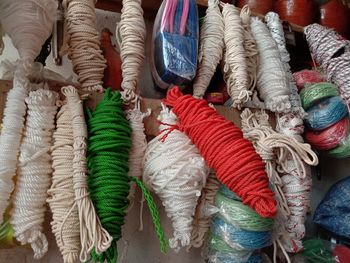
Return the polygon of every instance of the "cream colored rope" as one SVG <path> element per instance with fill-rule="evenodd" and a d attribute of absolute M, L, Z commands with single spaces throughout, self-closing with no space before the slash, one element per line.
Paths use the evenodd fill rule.
<path fill-rule="evenodd" d="M 52 158 L 52 165 L 53 169 L 52 184 L 48 192 L 49 197 L 47 201 L 49 203 L 52 213 L 52 220 L 51 224 L 53 234 L 55 235 L 57 244 L 63 256 L 63 263 L 74 263 L 78 261 L 81 247 L 80 238 L 80 230 L 78 210 L 75 199 L 75 195 L 73 185 L 73 163 L 74 155 L 72 146 L 73 144 L 73 132 L 71 123 L 72 119 L 68 106 L 69 105 L 64 104 L 57 115 L 56 129 L 53 135 L 54 140 L 52 150 L 51 148 Z"/>
<path fill-rule="evenodd" d="M 224 71 L 229 95 L 231 96 L 233 103 L 233 107 L 240 109 L 244 103 L 250 100 L 252 93 L 249 89 L 247 64 L 246 59 L 246 55 L 244 47 L 244 30 L 238 9 L 234 6 L 230 4 L 225 4 L 223 7 L 224 30 L 225 29 L 224 39 L 226 51 L 224 57 L 225 62 Z"/>
<path fill-rule="evenodd" d="M 145 57 L 145 47 L 146 29 L 143 17 L 143 10 L 141 6 L 141 0 L 123 0 L 123 5 L 120 23 L 118 25 L 116 31 L 116 35 L 119 36 L 120 48 L 121 52 L 120 52 L 122 63 L 122 73 L 123 77 L 122 84 L 122 95 L 125 103 L 135 103 L 138 96 L 137 86 L 141 68 Z"/>
<path fill-rule="evenodd" d="M 68 55 L 72 62 L 74 71 L 78 76 L 78 80 L 84 90 L 91 92 L 96 91 L 103 92 L 102 81 L 104 74 L 104 70 L 106 67 L 106 62 L 101 51 L 100 46 L 99 34 L 96 28 L 96 17 L 94 0 L 64 0 L 64 6 L 66 13 L 66 18 L 65 23 L 66 33 L 65 37 L 68 45 Z"/>
<path fill-rule="evenodd" d="M 73 146 L 74 159 L 73 160 L 73 185 L 75 192 L 75 196 L 78 209 L 80 225 L 81 242 L 82 248 L 80 258 L 81 261 L 85 262 L 89 257 L 90 252 L 94 249 L 99 254 L 107 250 L 111 246 L 112 238 L 102 226 L 96 213 L 92 202 L 89 196 L 86 173 L 87 173 L 86 159 L 87 141 L 87 129 L 84 117 L 82 102 L 76 89 L 72 86 L 68 86 L 61 89 L 62 94 L 66 96 L 68 107 L 71 113 L 73 134 L 74 141 Z"/>
<path fill-rule="evenodd" d="M 219 0 L 209 0 L 205 18 L 200 31 L 200 39 L 199 52 L 198 59 L 199 61 L 196 78 L 195 78 L 193 86 L 193 95 L 198 98 L 202 98 L 215 72 L 217 67 L 221 60 L 223 55 L 224 43 L 224 27 L 223 18 L 220 9 L 218 5 Z"/>

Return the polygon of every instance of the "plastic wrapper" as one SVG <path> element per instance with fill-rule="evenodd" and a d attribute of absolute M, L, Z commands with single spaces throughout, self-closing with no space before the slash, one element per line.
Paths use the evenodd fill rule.
<path fill-rule="evenodd" d="M 317 224 L 321 226 L 334 234 L 345 238 L 350 239 L 350 205 L 350 177 L 346 177 L 346 178 L 338 182 L 332 186 L 316 209 L 313 220 Z"/>
<path fill-rule="evenodd" d="M 232 191 L 227 187 L 225 185 L 221 184 L 218 192 L 225 196 L 226 197 L 230 199 L 237 200 L 237 201 L 241 201 L 241 199 Z"/>
<path fill-rule="evenodd" d="M 332 149 L 327 152 L 327 155 L 331 157 L 341 159 L 345 158 L 350 157 L 350 134 L 348 131 L 348 134 L 346 138 L 340 142 L 338 146 Z"/>
<path fill-rule="evenodd" d="M 271 231 L 262 231 L 258 232 L 254 231 L 250 231 L 239 229 L 232 225 L 227 223 L 221 216 L 215 216 L 212 220 L 211 232 L 227 243 L 228 245 L 236 250 L 255 250 L 263 248 L 271 245 Z"/>
<path fill-rule="evenodd" d="M 171 85 L 186 86 L 192 81 L 196 74 L 198 51 L 198 44 L 199 30 L 197 5 L 195 0 L 164 0 L 158 12 L 153 29 L 153 34 L 151 64 L 152 74 L 155 81 L 158 86 L 165 89 Z"/>
<path fill-rule="evenodd" d="M 316 83 L 325 81 L 325 77 L 319 72 L 314 70 L 302 70 L 298 72 L 296 72 L 293 74 L 294 80 L 295 80 L 299 91 L 303 88 L 304 88 L 305 84 L 312 83 Z"/>
<path fill-rule="evenodd" d="M 261 255 L 257 253 L 252 254 L 247 260 L 238 259 L 235 254 L 229 253 L 224 253 L 216 251 L 211 251 L 208 256 L 208 263 L 263 263 L 263 260 Z"/>

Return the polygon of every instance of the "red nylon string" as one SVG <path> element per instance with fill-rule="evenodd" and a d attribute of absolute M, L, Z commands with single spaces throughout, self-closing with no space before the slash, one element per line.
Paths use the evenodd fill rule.
<path fill-rule="evenodd" d="M 251 142 L 243 137 L 242 131 L 231 122 L 227 121 L 224 117 L 220 115 L 212 108 L 208 104 L 205 100 L 193 98 L 191 95 L 183 95 L 177 86 L 168 91 L 167 97 L 162 101 L 167 105 L 173 107 L 173 111 L 178 117 L 178 129 L 188 135 L 192 141 L 198 148 L 205 159 L 208 165 L 214 169 L 219 180 L 241 198 L 245 204 L 257 211 L 263 217 L 273 218 L 276 213 L 276 202 L 274 198 L 274 194 L 269 188 L 269 181 L 265 169 L 265 165 L 260 157 L 256 152 Z"/>

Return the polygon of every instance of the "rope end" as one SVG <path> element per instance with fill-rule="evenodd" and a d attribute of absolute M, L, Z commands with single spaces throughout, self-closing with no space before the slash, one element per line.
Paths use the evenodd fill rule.
<path fill-rule="evenodd" d="M 176 102 L 179 97 L 183 96 L 183 94 L 178 86 L 174 86 L 174 87 L 167 91 L 167 97 L 161 101 L 165 104 L 165 105 L 173 107 L 174 106 Z"/>

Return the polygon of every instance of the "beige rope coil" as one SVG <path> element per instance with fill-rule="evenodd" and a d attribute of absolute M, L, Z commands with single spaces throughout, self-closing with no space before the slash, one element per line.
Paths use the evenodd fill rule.
<path fill-rule="evenodd" d="M 120 22 L 117 26 L 116 33 L 118 37 L 120 45 L 122 65 L 122 74 L 123 78 L 121 86 L 123 90 L 122 95 L 123 99 L 126 104 L 131 103 L 135 103 L 138 97 L 137 92 L 138 79 L 140 74 L 141 67 L 145 57 L 145 48 L 146 28 L 143 16 L 143 10 L 141 6 L 141 0 L 123 0 L 123 5 Z"/>
<path fill-rule="evenodd" d="M 11 212 L 11 221 L 16 239 L 23 245 L 30 244 L 34 252 L 34 258 L 39 259 L 43 257 L 48 250 L 48 242 L 44 232 L 43 225 L 45 218 L 47 191 L 50 187 L 52 170 L 51 165 L 51 157 L 49 153 L 52 139 L 52 134 L 54 127 L 54 119 L 57 112 L 56 102 L 58 98 L 58 94 L 52 91 L 40 89 L 39 90 L 30 92 L 26 100 L 28 107 L 25 129 L 20 149 L 18 172 L 16 187 L 13 199 L 13 208 Z"/>
<path fill-rule="evenodd" d="M 241 18 L 244 31 L 244 45 L 246 57 L 248 76 L 249 83 L 248 84 L 249 90 L 253 91 L 255 89 L 257 78 L 257 72 L 259 61 L 259 54 L 257 45 L 255 40 L 252 34 L 250 26 L 251 16 L 251 11 L 248 5 L 245 5 L 241 10 L 240 16 Z"/>
<path fill-rule="evenodd" d="M 220 186 L 220 182 L 216 178 L 215 172 L 211 171 L 208 176 L 206 184 L 202 191 L 202 194 L 199 200 L 193 222 L 193 229 L 192 229 L 190 245 L 188 246 L 187 250 L 190 250 L 192 247 L 197 248 L 202 247 L 202 246 L 206 239 L 206 236 L 210 228 L 211 220 L 210 222 L 211 216 L 207 211 L 210 206 L 214 205 L 215 196 Z"/>
<path fill-rule="evenodd" d="M 218 5 L 219 1 L 217 0 L 208 0 L 208 7 L 206 11 L 206 15 L 200 31 L 200 39 L 199 52 L 198 59 L 199 61 L 196 78 L 195 78 L 193 86 L 193 95 L 198 98 L 202 98 L 204 95 L 206 90 L 209 85 L 218 65 L 222 59 L 224 46 L 224 27 L 223 18 L 220 9 Z"/>
<path fill-rule="evenodd" d="M 72 119 L 68 106 L 65 103 L 57 114 L 56 129 L 53 135 L 54 140 L 52 150 L 51 148 L 53 173 L 51 187 L 48 191 L 49 197 L 47 201 L 49 203 L 52 213 L 52 220 L 51 224 L 53 234 L 55 235 L 57 244 L 63 256 L 63 263 L 74 263 L 78 261 L 81 247 L 80 238 L 80 230 L 78 210 L 75 199 L 75 193 L 73 187 L 73 161 L 74 157 L 73 148 L 73 132 L 71 123 Z"/>
<path fill-rule="evenodd" d="M 96 17 L 94 0 L 64 0 L 64 6 L 66 13 L 65 27 L 66 32 L 65 36 L 68 46 L 68 55 L 72 62 L 74 71 L 78 76 L 78 80 L 84 90 L 91 92 L 96 91 L 103 92 L 102 81 L 104 74 L 104 70 L 106 67 L 106 61 L 103 56 L 100 45 L 99 35 L 96 26 Z"/>
<path fill-rule="evenodd" d="M 287 81 L 286 73 L 276 43 L 272 37 L 266 25 L 258 18 L 251 18 L 251 29 L 259 50 L 259 61 L 257 81 L 257 88 L 261 97 L 264 101 L 266 108 L 274 112 L 289 112 L 291 108 L 290 99 L 290 90 Z"/>
<path fill-rule="evenodd" d="M 75 193 L 75 197 L 79 215 L 81 240 L 81 244 L 82 248 L 80 256 L 80 260 L 84 262 L 88 260 L 90 252 L 94 249 L 99 254 L 107 250 L 111 246 L 112 238 L 102 226 L 96 213 L 92 202 L 89 196 L 86 173 L 87 173 L 86 161 L 87 139 L 87 129 L 85 121 L 82 102 L 76 89 L 72 86 L 68 86 L 61 89 L 62 93 L 66 96 L 67 104 L 71 114 L 74 143 L 73 144 L 73 151 L 74 155 L 73 164 L 73 186 Z"/>
<path fill-rule="evenodd" d="M 225 62 L 224 71 L 229 95 L 231 96 L 233 103 L 233 107 L 240 109 L 244 103 L 250 100 L 252 93 L 249 89 L 248 73 L 244 43 L 245 39 L 244 30 L 238 9 L 234 6 L 230 4 L 225 4 L 222 11 L 224 22 L 224 28 L 225 30 L 224 39 L 226 51 L 224 57 Z"/>

